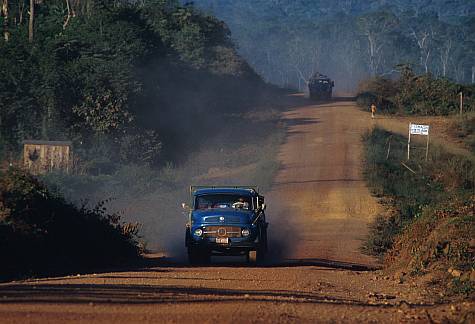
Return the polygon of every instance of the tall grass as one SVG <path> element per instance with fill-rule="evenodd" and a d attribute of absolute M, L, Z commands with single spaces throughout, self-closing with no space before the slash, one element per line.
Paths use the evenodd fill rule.
<path fill-rule="evenodd" d="M 464 113 L 462 116 L 457 116 L 453 121 L 450 130 L 453 136 L 463 141 L 466 146 L 470 149 L 473 154 L 475 154 L 475 112 Z"/>

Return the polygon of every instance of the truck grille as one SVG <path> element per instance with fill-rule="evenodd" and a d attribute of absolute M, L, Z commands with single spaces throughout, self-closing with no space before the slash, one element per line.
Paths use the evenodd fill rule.
<path fill-rule="evenodd" d="M 207 226 L 203 228 L 204 236 L 205 237 L 241 237 L 241 229 L 240 227 L 232 226 Z"/>
<path fill-rule="evenodd" d="M 220 220 L 220 216 L 210 216 L 204 218 L 204 221 L 208 223 L 217 223 L 221 222 Z M 232 216 L 225 216 L 225 222 L 230 223 L 240 223 L 241 220 L 240 217 Z"/>

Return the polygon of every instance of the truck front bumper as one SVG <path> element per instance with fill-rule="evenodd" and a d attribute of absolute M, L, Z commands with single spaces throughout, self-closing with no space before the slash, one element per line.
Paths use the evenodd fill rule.
<path fill-rule="evenodd" d="M 188 248 L 195 248 L 208 250 L 214 254 L 221 255 L 240 255 L 244 254 L 249 251 L 256 250 L 258 245 L 259 244 L 255 238 L 228 238 L 228 243 L 225 244 L 221 243 L 216 243 L 216 237 L 206 237 L 204 238 L 192 238 L 188 243 Z"/>

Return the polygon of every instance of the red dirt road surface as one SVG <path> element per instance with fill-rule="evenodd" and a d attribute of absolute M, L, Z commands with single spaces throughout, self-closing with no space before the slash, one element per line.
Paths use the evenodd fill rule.
<path fill-rule="evenodd" d="M 234 262 L 216 260 L 210 267 L 192 267 L 150 255 L 148 264 L 142 268 L 105 273 L 4 283 L 0 285 L 0 323 L 57 323 L 70 322 L 89 323 L 190 322 L 195 323 L 250 322 L 293 323 L 312 322 L 406 322 L 429 323 L 461 318 L 462 313 L 474 308 L 474 303 L 438 304 L 433 292 L 414 282 L 400 283 L 373 269 L 378 266 L 376 260 L 361 253 L 359 249 L 370 222 L 379 208 L 362 179 L 362 149 L 361 136 L 373 123 L 368 113 L 359 111 L 353 102 L 342 101 L 318 105 L 295 98 L 295 107 L 282 114 L 287 128 L 287 137 L 280 150 L 279 157 L 281 167 L 275 179 L 272 192 L 266 193 L 270 226 L 270 249 L 274 252 L 268 264 L 261 267 L 249 267 L 241 260 Z"/>

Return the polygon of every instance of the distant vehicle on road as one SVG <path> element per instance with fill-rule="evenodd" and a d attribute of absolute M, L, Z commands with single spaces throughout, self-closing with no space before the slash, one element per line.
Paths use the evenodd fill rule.
<path fill-rule="evenodd" d="M 321 74 L 317 72 L 309 79 L 308 83 L 309 97 L 315 100 L 327 100 L 332 98 L 332 90 L 334 86 L 334 82 L 328 76 Z"/>
<path fill-rule="evenodd" d="M 246 256 L 248 262 L 262 262 L 267 251 L 267 231 L 268 223 L 266 222 L 264 197 L 258 193 L 258 187 L 229 187 L 191 186 L 190 190 L 191 196 L 191 206 L 182 203 L 183 208 L 188 212 L 188 221 L 186 225 L 185 244 L 188 251 L 189 260 L 191 264 L 209 263 L 211 255 L 230 256 Z"/>

